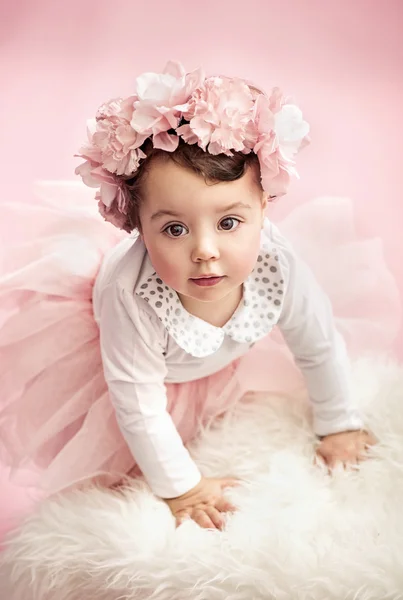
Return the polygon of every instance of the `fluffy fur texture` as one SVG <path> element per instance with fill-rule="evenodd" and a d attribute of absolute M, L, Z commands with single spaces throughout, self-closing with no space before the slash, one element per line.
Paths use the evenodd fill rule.
<path fill-rule="evenodd" d="M 201 530 L 194 522 L 185 522 L 177 531 L 167 506 L 153 497 L 142 482 L 132 482 L 120 493 L 94 488 L 61 496 L 46 503 L 10 539 L 8 547 L 1 557 L 0 580 L 3 600 L 135 600 L 139 599 L 184 600 L 397 600 L 403 597 L 403 369 L 392 364 L 361 361 L 353 367 L 356 397 L 367 424 L 380 439 L 371 459 L 356 470 L 336 472 L 331 476 L 313 464 L 315 438 L 311 432 L 309 403 L 303 398 L 290 399 L 260 395 L 249 399 L 204 432 L 191 449 L 205 476 L 234 475 L 246 481 L 228 494 L 240 508 L 237 513 L 228 517 L 225 532 Z"/>

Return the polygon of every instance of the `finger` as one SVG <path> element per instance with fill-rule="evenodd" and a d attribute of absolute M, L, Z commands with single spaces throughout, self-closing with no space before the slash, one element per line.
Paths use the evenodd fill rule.
<path fill-rule="evenodd" d="M 331 475 L 336 471 L 341 469 L 343 467 L 343 463 L 340 460 L 330 459 L 326 461 L 326 464 L 328 468 L 328 474 Z"/>
<path fill-rule="evenodd" d="M 211 519 L 207 513 L 203 510 L 197 509 L 198 510 L 194 510 L 192 516 L 193 520 L 203 528 L 210 529 L 216 529 L 216 527 Z"/>
<path fill-rule="evenodd" d="M 180 512 L 182 513 L 178 513 L 175 515 L 176 523 L 176 527 L 179 527 L 184 522 L 189 520 L 190 519 L 190 515 L 186 512 Z"/>
<path fill-rule="evenodd" d="M 224 523 L 223 518 L 218 510 L 213 506 L 207 506 L 205 510 L 206 513 L 210 518 L 216 528 L 221 530 Z"/>
<path fill-rule="evenodd" d="M 357 456 L 357 462 L 363 462 L 369 459 L 370 457 L 367 451 L 361 451 Z"/>
<path fill-rule="evenodd" d="M 234 478 L 224 478 L 226 479 L 221 479 L 220 482 L 221 488 L 223 489 L 227 487 L 236 487 L 240 485 L 241 484 L 241 480 Z"/>
<path fill-rule="evenodd" d="M 369 446 L 376 445 L 379 441 L 374 434 L 370 433 L 368 433 L 366 437 L 366 446 Z"/>
<path fill-rule="evenodd" d="M 358 471 L 360 468 L 360 462 L 358 458 L 356 460 L 351 462 L 349 466 L 350 469 L 354 471 Z"/>
<path fill-rule="evenodd" d="M 313 462 L 314 465 L 323 469 L 326 465 L 325 459 L 317 452 L 314 457 Z"/>
<path fill-rule="evenodd" d="M 214 505 L 217 510 L 224 513 L 227 512 L 235 512 L 237 509 L 234 505 L 223 497 L 219 497 L 221 498 L 218 498 Z"/>

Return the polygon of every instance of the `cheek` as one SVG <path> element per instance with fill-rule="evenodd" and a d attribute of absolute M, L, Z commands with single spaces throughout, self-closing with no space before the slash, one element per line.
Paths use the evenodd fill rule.
<path fill-rule="evenodd" d="M 250 272 L 255 268 L 257 259 L 260 249 L 260 234 L 247 239 L 247 243 L 240 243 L 233 246 L 232 251 L 228 259 L 231 265 L 231 270 L 235 278 L 242 280 L 249 276 Z"/>
<path fill-rule="evenodd" d="M 255 248 L 251 249 L 249 248 L 248 250 L 240 254 L 234 258 L 233 263 L 233 270 L 234 274 L 242 280 L 246 278 L 255 267 L 258 254 L 258 247 L 256 250 Z"/>
<path fill-rule="evenodd" d="M 183 275 L 183 261 L 184 263 L 183 253 L 177 253 L 171 248 L 159 247 L 156 245 L 146 245 L 147 249 L 151 261 L 157 273 L 166 284 L 174 289 L 178 289 L 180 286 L 181 279 L 181 272 Z"/>

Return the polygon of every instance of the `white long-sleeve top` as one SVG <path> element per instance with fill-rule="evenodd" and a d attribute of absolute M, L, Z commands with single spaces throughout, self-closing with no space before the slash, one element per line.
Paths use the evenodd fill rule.
<path fill-rule="evenodd" d="M 255 268 L 244 284 L 243 299 L 231 319 L 220 329 L 188 313 L 183 307 L 175 291 L 164 284 L 153 267 L 141 238 L 130 237 L 121 242 L 106 255 L 95 283 L 93 297 L 94 314 L 100 328 L 100 342 L 105 376 L 120 428 L 133 455 L 154 493 L 163 498 L 177 497 L 194 487 L 202 476 L 185 447 L 168 412 L 165 383 L 190 381 L 215 373 L 248 351 L 252 344 L 270 333 L 275 325 L 279 327 L 304 376 L 313 408 L 315 433 L 320 436 L 343 431 L 360 429 L 364 425 L 352 401 L 349 386 L 349 363 L 343 339 L 335 328 L 330 302 L 317 283 L 310 270 L 295 254 L 291 246 L 272 223 L 266 219 L 261 238 L 261 248 Z"/>

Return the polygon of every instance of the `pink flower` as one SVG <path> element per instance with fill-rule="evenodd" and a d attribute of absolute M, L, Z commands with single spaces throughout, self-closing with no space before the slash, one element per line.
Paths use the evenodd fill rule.
<path fill-rule="evenodd" d="M 103 167 L 110 172 L 119 175 L 130 176 L 137 170 L 141 159 L 146 158 L 140 147 L 148 136 L 140 134 L 133 130 L 130 124 L 134 109 L 133 104 L 137 96 L 132 96 L 126 99 L 113 99 L 99 108 L 95 120 L 90 123 L 89 132 L 89 142 L 91 147 L 101 153 Z"/>
<path fill-rule="evenodd" d="M 274 88 L 270 97 L 261 95 L 256 100 L 254 117 L 259 134 L 258 140 L 253 150 L 258 156 L 260 164 L 262 185 L 264 190 L 271 195 L 280 196 L 285 194 L 289 186 L 291 176 L 299 177 L 298 173 L 295 168 L 294 156 L 310 141 L 308 136 L 309 126 L 302 118 L 302 113 L 298 107 L 293 104 L 286 104 L 283 96 L 279 88 Z"/>
<path fill-rule="evenodd" d="M 167 133 L 170 129 L 175 129 L 179 123 L 183 109 L 194 90 L 202 83 L 204 76 L 201 68 L 187 74 L 180 62 L 169 61 L 162 74 L 156 73 L 145 73 L 136 79 L 136 90 L 138 99 L 134 103 L 134 112 L 131 119 L 131 127 L 139 134 L 145 135 L 145 137 L 153 136 L 153 147 L 172 152 L 177 148 L 179 141 L 178 136 Z"/>
<path fill-rule="evenodd" d="M 100 213 L 104 220 L 109 222 L 116 227 L 120 229 L 126 230 L 125 226 L 126 220 L 126 216 L 116 209 L 114 205 L 108 208 L 104 203 L 100 197 L 98 192 L 95 197 L 98 202 L 98 208 Z"/>
<path fill-rule="evenodd" d="M 83 183 L 89 187 L 96 188 L 100 188 L 100 181 L 97 177 L 93 175 L 93 171 L 101 166 L 100 164 L 87 159 L 85 162 L 75 168 L 75 174 L 81 176 Z"/>
<path fill-rule="evenodd" d="M 308 136 L 309 126 L 302 118 L 302 113 L 292 100 L 285 99 L 279 88 L 273 88 L 270 96 L 264 95 L 239 78 L 219 77 L 205 78 L 201 67 L 187 74 L 179 62 L 169 61 L 162 73 L 145 73 L 136 79 L 136 92 L 128 98 L 115 98 L 100 106 L 94 119 L 87 123 L 88 140 L 76 155 L 86 160 L 75 169 L 86 185 L 99 189 L 96 196 L 102 217 L 124 230 L 130 197 L 125 179 L 134 175 L 146 155 L 141 148 L 146 139 L 150 139 L 154 147 L 172 153 L 178 146 L 180 136 L 188 144 L 197 144 L 206 152 L 231 156 L 233 152 L 256 153 L 259 159 L 263 189 L 271 195 L 281 195 L 286 193 L 292 174 L 298 177 L 293 157 L 311 141 Z"/>
<path fill-rule="evenodd" d="M 139 147 L 148 136 L 138 134 L 130 127 L 130 119 L 133 112 L 133 97 L 124 100 L 119 98 L 110 101 L 99 108 L 95 119 L 87 121 L 87 130 L 88 142 L 82 146 L 77 155 L 88 160 L 94 165 L 102 165 L 104 169 L 117 175 L 131 176 L 137 169 L 140 160 L 146 157 Z"/>
<path fill-rule="evenodd" d="M 125 222 L 130 198 L 129 193 L 124 180 L 115 175 L 110 173 L 97 164 L 87 160 L 75 169 L 75 173 L 81 176 L 86 186 L 100 188 L 94 197 L 98 202 L 98 207 L 101 214 L 106 220 L 111 222 L 116 226 L 122 228 Z"/>
<path fill-rule="evenodd" d="M 254 100 L 250 89 L 242 80 L 218 77 L 212 77 L 205 80 L 202 86 L 196 89 L 188 103 L 188 106 L 183 115 L 190 123 L 179 127 L 177 131 L 187 143 L 197 143 L 204 150 L 212 154 L 223 153 L 227 155 L 232 155 L 231 150 L 246 152 L 250 152 L 259 137 L 253 119 Z"/>

